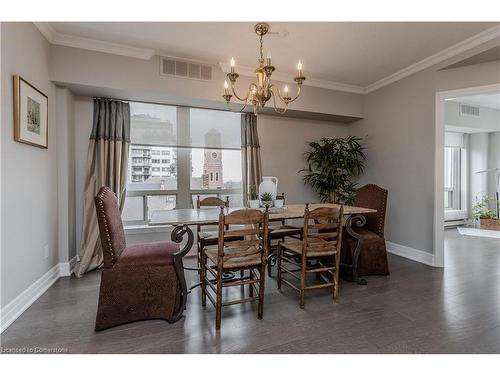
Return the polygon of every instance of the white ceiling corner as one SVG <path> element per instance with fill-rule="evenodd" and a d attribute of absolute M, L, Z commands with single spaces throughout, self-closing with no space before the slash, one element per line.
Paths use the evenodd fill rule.
<path fill-rule="evenodd" d="M 36 22 L 35 25 L 51 44 L 59 45 L 76 48 L 130 57 L 146 60 L 151 59 L 156 53 L 155 49 L 141 48 L 123 44 L 110 42 L 60 33 L 56 32 L 49 23 L 41 22 Z"/>

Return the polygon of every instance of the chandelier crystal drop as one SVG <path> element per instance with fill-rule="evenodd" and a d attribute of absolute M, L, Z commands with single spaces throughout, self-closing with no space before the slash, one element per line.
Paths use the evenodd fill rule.
<path fill-rule="evenodd" d="M 283 86 L 283 94 L 280 88 L 271 83 L 271 75 L 276 70 L 272 64 L 270 51 L 265 60 L 263 56 L 263 36 L 267 34 L 270 28 L 269 24 L 265 23 L 259 23 L 255 25 L 254 29 L 260 40 L 260 58 L 258 59 L 259 65 L 255 70 L 257 81 L 251 83 L 244 97 L 238 95 L 235 90 L 235 84 L 239 76 L 235 69 L 235 60 L 231 57 L 230 64 L 230 73 L 226 74 L 231 86 L 230 89 L 227 79 L 224 83 L 224 92 L 222 96 L 226 101 L 229 104 L 233 96 L 243 103 L 242 113 L 248 104 L 252 104 L 256 116 L 262 108 L 263 109 L 268 101 L 272 99 L 274 110 L 281 114 L 286 112 L 289 104 L 293 102 L 300 96 L 302 84 L 306 79 L 302 73 L 302 65 L 301 61 L 298 62 L 297 67 L 298 74 L 294 79 L 298 87 L 296 96 L 291 98 L 288 85 Z M 276 97 L 284 104 L 283 110 L 277 107 Z"/>

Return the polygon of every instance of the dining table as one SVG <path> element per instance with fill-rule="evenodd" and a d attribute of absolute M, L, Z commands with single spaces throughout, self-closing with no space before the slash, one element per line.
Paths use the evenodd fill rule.
<path fill-rule="evenodd" d="M 189 209 L 158 210 L 151 213 L 151 217 L 148 221 L 148 226 L 172 226 L 171 241 L 181 244 L 184 240 L 184 244 L 179 253 L 183 257 L 192 249 L 195 239 L 191 226 L 202 225 L 218 225 L 221 208 L 217 207 L 205 207 L 199 209 L 195 208 Z M 359 257 L 363 248 L 363 237 L 353 229 L 363 227 L 366 223 L 366 219 L 365 215 L 378 212 L 373 209 L 343 205 L 344 223 L 347 233 L 357 241 L 356 247 L 353 256 L 351 265 L 343 265 L 352 269 L 352 277 L 354 281 L 361 285 L 366 285 L 367 283 L 365 279 L 359 277 L 357 270 Z M 280 208 L 274 207 L 269 208 L 269 222 L 304 218 L 305 204 L 291 204 Z M 308 205 L 310 210 L 323 207 L 329 207 L 340 208 L 340 205 L 327 203 L 312 203 Z M 226 214 L 245 208 L 241 207 L 226 207 L 222 209 Z M 187 287 L 183 279 L 181 283 L 183 298 L 187 295 Z M 262 211 L 266 208 L 260 208 Z"/>

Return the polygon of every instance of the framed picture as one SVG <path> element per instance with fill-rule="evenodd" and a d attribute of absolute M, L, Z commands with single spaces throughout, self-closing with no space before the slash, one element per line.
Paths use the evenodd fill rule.
<path fill-rule="evenodd" d="M 48 148 L 48 97 L 43 93 L 18 75 L 14 75 L 14 140 L 20 142 L 43 148 Z"/>

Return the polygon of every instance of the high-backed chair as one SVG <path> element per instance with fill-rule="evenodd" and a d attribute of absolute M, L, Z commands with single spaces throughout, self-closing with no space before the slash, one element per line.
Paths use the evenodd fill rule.
<path fill-rule="evenodd" d="M 198 264 L 200 267 L 201 261 L 201 254 L 202 250 L 205 246 L 214 245 L 218 244 L 218 229 L 214 229 L 210 230 L 210 226 L 214 227 L 213 225 L 209 225 L 197 224 L 197 250 Z M 229 207 L 229 196 L 227 196 L 225 201 L 217 197 L 208 197 L 201 199 L 199 195 L 197 197 L 197 209 L 211 207 L 213 208 L 218 207 Z"/>
<path fill-rule="evenodd" d="M 282 282 L 299 292 L 299 306 L 303 309 L 305 302 L 305 291 L 310 289 L 327 288 L 332 288 L 333 299 L 337 301 L 339 290 L 339 271 L 342 231 L 343 207 L 338 208 L 322 207 L 310 211 L 307 203 L 304 214 L 303 239 L 299 241 L 287 242 L 280 242 L 278 246 L 278 275 L 277 279 L 278 289 L 281 289 Z M 320 283 L 306 285 L 306 276 L 316 274 L 315 280 Z M 286 279 L 284 275 L 290 276 L 291 279 Z M 293 278 L 299 284 L 291 282 Z"/>
<path fill-rule="evenodd" d="M 268 213 L 255 209 L 241 209 L 225 215 L 222 206 L 219 218 L 219 228 L 218 245 L 208 246 L 202 250 L 202 273 L 201 277 L 202 285 L 202 306 L 206 305 L 207 297 L 216 309 L 216 330 L 220 330 L 222 306 L 244 303 L 258 300 L 258 320 L 263 318 L 263 307 L 265 274 L 268 240 Z M 223 288 L 238 286 L 249 285 L 249 296 L 236 300 L 223 302 Z M 226 279 L 223 274 L 233 271 L 243 271 L 239 278 Z M 244 239 L 227 241 L 228 237 L 232 239 L 242 237 Z M 249 275 L 244 275 L 247 270 Z M 253 296 L 255 291 L 258 296 Z M 244 294 L 246 288 L 242 288 Z"/>
<path fill-rule="evenodd" d="M 102 187 L 95 198 L 95 203 L 104 260 L 104 267 L 102 271 L 98 305 L 95 326 L 96 332 L 114 326 L 134 321 L 150 319 L 164 319 L 171 323 L 180 319 L 184 310 L 186 297 L 186 290 L 182 262 L 182 254 L 177 243 L 166 241 L 127 246 L 117 198 L 113 191 L 107 187 Z"/>
<path fill-rule="evenodd" d="M 362 236 L 363 246 L 359 257 L 357 268 L 359 276 L 368 275 L 388 275 L 389 271 L 384 233 L 385 220 L 388 191 L 374 184 L 369 184 L 360 188 L 356 193 L 354 202 L 354 206 L 378 210 L 373 214 L 365 214 L 366 222 L 365 226 L 360 228 L 353 226 L 353 230 Z M 345 233 L 343 244 L 342 262 L 346 264 L 352 264 L 353 257 L 357 242 L 353 237 Z M 351 274 L 346 274 L 347 278 L 351 278 Z"/>

